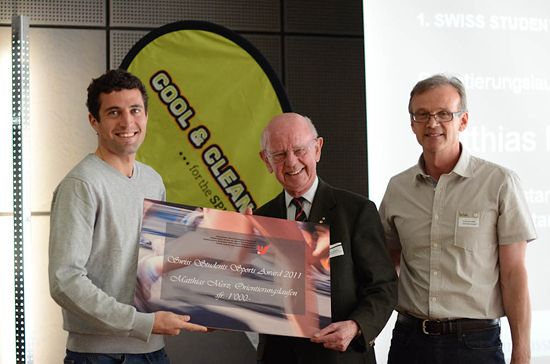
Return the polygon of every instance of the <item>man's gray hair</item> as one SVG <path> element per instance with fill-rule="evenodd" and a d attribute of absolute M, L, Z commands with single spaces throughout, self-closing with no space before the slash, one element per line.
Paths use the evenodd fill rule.
<path fill-rule="evenodd" d="M 265 151 L 266 149 L 268 138 L 269 136 L 267 130 L 269 128 L 265 127 L 262 133 L 260 141 L 261 151 Z M 309 117 L 305 116 L 301 115 L 306 121 L 314 138 L 318 138 L 318 133 L 312 121 Z"/>
<path fill-rule="evenodd" d="M 467 112 L 467 100 L 465 88 L 463 84 L 457 77 L 453 76 L 449 76 L 442 74 L 437 74 L 430 77 L 420 81 L 415 85 L 410 94 L 409 104 L 408 107 L 409 113 L 412 113 L 412 100 L 414 96 L 421 94 L 425 92 L 434 88 L 449 85 L 455 88 L 460 97 L 460 111 Z"/>

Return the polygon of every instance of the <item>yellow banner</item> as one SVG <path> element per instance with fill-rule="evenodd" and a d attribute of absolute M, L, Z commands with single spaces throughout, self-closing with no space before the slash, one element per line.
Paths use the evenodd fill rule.
<path fill-rule="evenodd" d="M 242 211 L 249 206 L 253 208 L 260 206 L 275 196 L 282 189 L 273 176 L 268 173 L 258 154 L 260 149 L 259 142 L 261 131 L 273 116 L 290 109 L 287 97 L 279 81 L 263 56 L 245 39 L 222 27 L 207 22 L 179 22 L 164 26 L 148 34 L 134 46 L 120 66 L 140 78 L 146 86 L 149 94 L 149 112 L 147 136 L 137 155 L 139 160 L 155 168 L 163 177 L 167 190 L 167 200 L 190 205 Z"/>

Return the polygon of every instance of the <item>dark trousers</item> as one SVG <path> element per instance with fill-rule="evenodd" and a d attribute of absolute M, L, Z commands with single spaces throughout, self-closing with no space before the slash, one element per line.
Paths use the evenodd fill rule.
<path fill-rule="evenodd" d="M 312 343 L 309 339 L 290 337 L 271 335 L 264 335 L 260 340 L 260 344 L 258 347 L 258 359 L 257 364 L 359 364 L 376 364 L 374 347 L 367 351 L 353 350 L 350 346 L 346 352 L 340 352 L 324 348 L 321 344 Z"/>
<path fill-rule="evenodd" d="M 453 334 L 439 335 L 426 335 L 416 327 L 397 322 L 393 332 L 388 360 L 388 364 L 505 364 L 500 337 L 500 326 L 494 327 L 472 332 L 457 332 Z"/>
<path fill-rule="evenodd" d="M 66 350 L 66 356 L 64 360 L 64 364 L 170 364 L 170 361 L 164 349 L 162 349 L 155 352 L 140 354 L 113 354 L 91 353 L 80 353 Z"/>

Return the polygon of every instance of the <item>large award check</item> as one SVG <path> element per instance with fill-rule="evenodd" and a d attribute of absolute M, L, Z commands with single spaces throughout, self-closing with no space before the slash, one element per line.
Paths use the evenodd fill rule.
<path fill-rule="evenodd" d="M 329 229 L 327 225 L 297 222 L 205 208 L 198 208 L 150 200 L 145 200 L 139 251 L 135 305 L 142 312 L 165 310 L 190 315 L 192 322 L 209 327 L 302 337 L 309 337 L 330 322 L 331 312 L 329 253 Z"/>

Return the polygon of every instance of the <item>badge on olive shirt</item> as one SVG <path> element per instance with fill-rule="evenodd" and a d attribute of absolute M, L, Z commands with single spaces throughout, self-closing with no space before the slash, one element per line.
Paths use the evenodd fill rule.
<path fill-rule="evenodd" d="M 461 227 L 465 227 L 478 228 L 480 223 L 480 214 L 479 212 L 467 213 L 462 212 L 458 212 L 458 226 Z"/>

